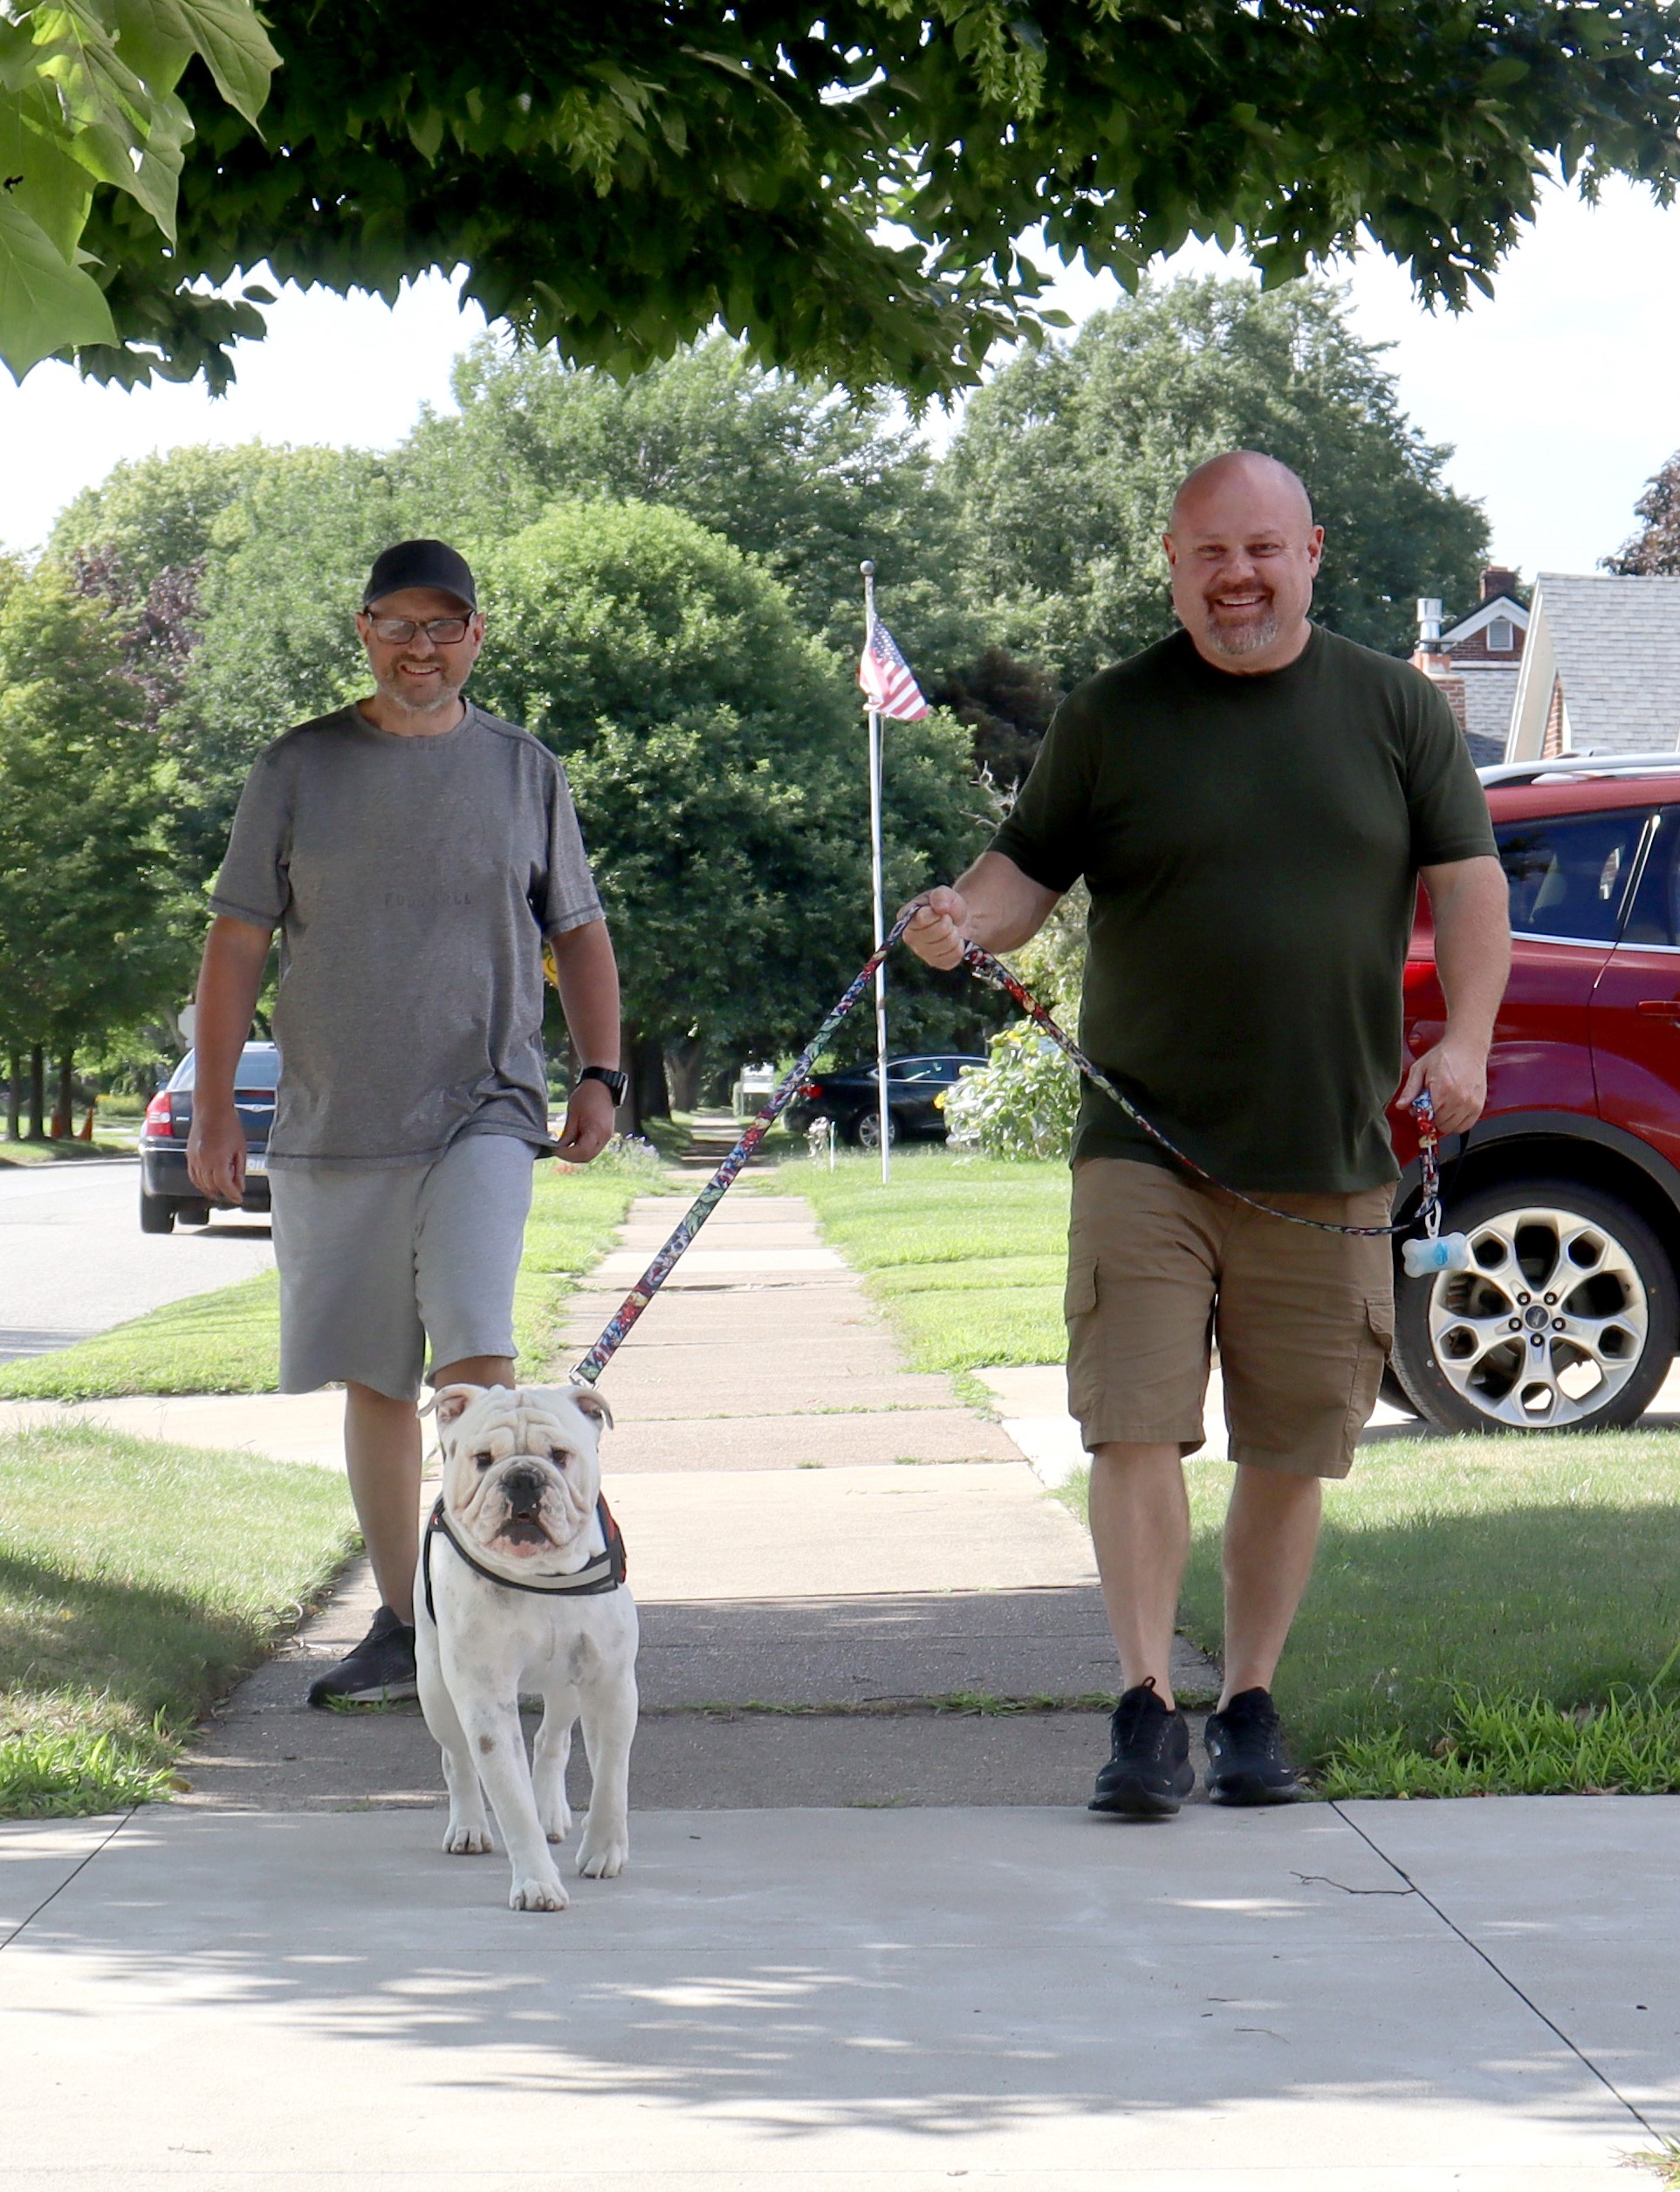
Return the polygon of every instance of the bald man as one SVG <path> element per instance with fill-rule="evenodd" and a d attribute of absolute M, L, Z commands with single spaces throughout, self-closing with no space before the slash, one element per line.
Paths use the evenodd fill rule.
<path fill-rule="evenodd" d="M 1202 464 L 1180 488 L 1164 542 L 1179 632 L 1074 690 L 1059 709 L 1011 816 L 957 885 L 928 892 L 907 938 L 930 965 L 952 966 L 968 939 L 1002 953 L 1026 942 L 1078 877 L 1092 895 L 1080 1041 L 1141 1111 L 1221 1182 L 1300 1215 L 1358 1227 L 1387 1220 L 1396 1173 L 1384 1114 L 1401 1079 L 1402 973 L 1417 877 L 1428 890 L 1449 1014 L 1443 1036 L 1405 1075 L 1401 1099 L 1429 1089 L 1443 1132 L 1460 1133 L 1480 1115 L 1491 1032 L 1509 963 L 1506 892 L 1478 780 L 1445 700 L 1409 665 L 1329 634 L 1308 620 L 1324 539 L 1300 479 L 1271 457 L 1239 450 Z M 1224 1687 L 1206 1730 L 1210 1795 L 1228 1804 L 1285 1802 L 1299 1792 L 1270 1691 L 1318 1543 L 1321 1480 L 1345 1476 L 1376 1396 L 1393 1329 L 1389 1242 L 1312 1230 L 1256 1213 L 1176 1165 L 1097 1089 L 1086 1085 L 1075 1136 L 1066 1308 L 1070 1404 L 1091 1455 L 1091 1524 L 1124 1685 L 1091 1808 L 1135 1816 L 1172 1814 L 1193 1786 L 1187 1725 L 1173 1698 L 1169 1662 L 1190 1530 L 1182 1459 L 1201 1445 L 1210 1343 L 1218 1345 L 1235 1474 L 1224 1533 Z"/>

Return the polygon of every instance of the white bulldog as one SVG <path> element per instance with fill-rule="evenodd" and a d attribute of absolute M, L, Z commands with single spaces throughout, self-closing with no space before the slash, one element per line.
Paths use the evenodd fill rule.
<path fill-rule="evenodd" d="M 438 1391 L 435 1403 L 443 1459 L 442 1497 L 423 1536 L 415 1594 L 418 1687 L 427 1725 L 440 1745 L 450 1804 L 444 1852 L 473 1855 L 493 1848 L 483 1799 L 487 1791 L 513 1867 L 509 1904 L 516 1910 L 563 1910 L 568 1900 L 548 1845 L 564 1840 L 573 1822 L 565 1787 L 573 1721 L 580 1718 L 593 1788 L 576 1869 L 587 1877 L 617 1877 L 627 1859 L 628 1759 L 637 1719 L 638 1613 L 623 1578 L 622 1545 L 600 1504 L 599 1427 L 612 1422 L 605 1403 L 588 1388 L 513 1390 L 455 1384 Z M 545 1712 L 528 1763 L 518 1709 L 521 1691 L 541 1693 Z"/>

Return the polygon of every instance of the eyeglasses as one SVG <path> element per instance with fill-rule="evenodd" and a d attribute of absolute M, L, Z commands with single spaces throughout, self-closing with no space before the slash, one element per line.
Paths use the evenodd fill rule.
<path fill-rule="evenodd" d="M 465 616 L 440 617 L 423 622 L 405 618 L 369 616 L 368 621 L 374 636 L 385 644 L 407 644 L 422 629 L 435 645 L 442 646 L 461 642 L 467 636 L 472 619 Z"/>

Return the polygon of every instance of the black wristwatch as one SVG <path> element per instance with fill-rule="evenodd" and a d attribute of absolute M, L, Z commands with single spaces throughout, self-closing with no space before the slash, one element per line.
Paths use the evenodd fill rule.
<path fill-rule="evenodd" d="M 607 1089 L 615 1108 L 623 1103 L 628 1085 L 628 1076 L 625 1072 L 595 1064 L 584 1066 L 577 1076 L 577 1084 L 592 1080 L 600 1082 Z"/>

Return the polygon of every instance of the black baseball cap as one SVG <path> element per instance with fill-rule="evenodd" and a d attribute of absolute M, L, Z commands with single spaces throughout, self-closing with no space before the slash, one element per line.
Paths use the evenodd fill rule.
<path fill-rule="evenodd" d="M 363 608 L 392 594 L 413 588 L 428 588 L 449 593 L 474 609 L 477 607 L 474 578 L 468 563 L 455 549 L 439 539 L 419 539 L 401 542 L 385 549 L 374 561 L 361 598 Z"/>

